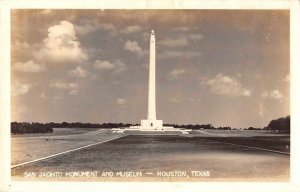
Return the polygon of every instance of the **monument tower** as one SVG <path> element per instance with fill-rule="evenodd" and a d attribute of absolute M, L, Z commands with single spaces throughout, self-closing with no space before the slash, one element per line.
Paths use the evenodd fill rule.
<path fill-rule="evenodd" d="M 148 117 L 146 120 L 142 120 L 140 128 L 144 130 L 163 130 L 163 124 L 162 120 L 157 120 L 156 117 L 156 54 L 155 39 L 155 35 L 154 30 L 151 31 L 150 40 L 150 46 L 149 71 L 149 78 L 148 97 Z"/>
<path fill-rule="evenodd" d="M 179 131 L 184 134 L 188 134 L 189 130 L 179 129 L 180 128 L 175 128 L 168 126 L 163 126 L 163 121 L 161 120 L 157 120 L 156 117 L 156 64 L 156 56 L 155 39 L 155 35 L 154 30 L 151 31 L 150 40 L 150 48 L 149 69 L 149 77 L 148 98 L 148 115 L 146 120 L 141 120 L 141 125 L 139 126 L 130 126 L 130 128 L 120 129 L 114 129 L 112 130 L 117 132 L 132 131 L 151 131 L 158 132 L 175 131 Z"/>

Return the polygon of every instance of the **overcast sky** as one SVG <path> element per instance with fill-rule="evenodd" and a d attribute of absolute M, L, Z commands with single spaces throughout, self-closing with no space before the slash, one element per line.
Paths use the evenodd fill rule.
<path fill-rule="evenodd" d="M 166 123 L 189 124 L 202 124 L 210 123 L 216 126 L 249 127 L 264 127 L 272 119 L 289 115 L 289 11 L 253 10 L 240 11 L 234 10 L 212 10 L 208 11 L 202 10 L 81 10 L 13 10 L 12 15 L 12 121 L 47 122 L 87 122 L 96 123 L 113 122 L 138 123 L 147 116 L 148 71 L 149 57 L 149 42 L 150 30 L 154 28 L 156 35 L 156 70 L 157 117 Z"/>

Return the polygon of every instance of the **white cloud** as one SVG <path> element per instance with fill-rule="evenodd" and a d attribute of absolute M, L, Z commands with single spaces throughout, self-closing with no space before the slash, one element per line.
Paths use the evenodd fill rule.
<path fill-rule="evenodd" d="M 17 82 L 13 84 L 12 89 L 12 95 L 17 96 L 19 96 L 24 95 L 28 93 L 32 86 L 31 84 L 22 83 L 18 82 Z"/>
<path fill-rule="evenodd" d="M 120 32 L 127 34 L 134 33 L 136 33 L 142 31 L 142 28 L 138 25 L 132 25 L 134 26 L 129 26 L 125 29 Z"/>
<path fill-rule="evenodd" d="M 186 74 L 186 70 L 184 69 L 175 69 L 173 70 L 169 73 L 169 74 L 172 79 L 176 79 L 185 74 Z"/>
<path fill-rule="evenodd" d="M 61 90 L 65 90 L 69 91 L 69 94 L 72 95 L 76 95 L 78 92 L 79 84 L 77 83 L 67 82 L 59 81 L 55 81 L 50 83 L 50 87 L 55 88 Z"/>
<path fill-rule="evenodd" d="M 96 69 L 103 70 L 110 70 L 114 72 L 121 72 L 125 70 L 126 70 L 127 67 L 126 66 L 123 62 L 119 60 L 115 60 L 112 62 L 105 60 L 97 60 L 94 62 L 94 66 Z"/>
<path fill-rule="evenodd" d="M 90 58 L 94 58 L 98 56 L 103 54 L 104 53 L 102 49 L 100 48 L 88 47 L 90 48 L 86 48 L 85 47 L 84 52 L 88 54 Z"/>
<path fill-rule="evenodd" d="M 219 74 L 212 78 L 207 80 L 204 80 L 202 83 L 209 89 L 211 93 L 219 95 L 225 95 L 230 97 L 234 97 L 243 96 L 249 97 L 251 96 L 251 92 L 242 86 L 240 82 L 237 79 L 226 76 L 220 73 L 221 74 Z"/>
<path fill-rule="evenodd" d="M 191 34 L 188 36 L 190 40 L 194 41 L 198 41 L 203 39 L 203 36 L 200 34 Z"/>
<path fill-rule="evenodd" d="M 109 61 L 103 60 L 96 60 L 94 63 L 94 67 L 98 69 L 108 70 L 116 68 L 115 67 L 115 65 Z"/>
<path fill-rule="evenodd" d="M 121 72 L 127 69 L 127 66 L 124 64 L 126 63 L 124 63 L 120 60 L 115 60 L 114 63 L 115 67 L 114 72 L 117 73 Z"/>
<path fill-rule="evenodd" d="M 76 36 L 73 24 L 68 21 L 61 21 L 60 24 L 52 26 L 48 28 L 48 36 L 43 41 L 43 45 L 41 49 L 35 53 L 36 57 L 41 61 L 45 61 L 46 60 L 58 63 L 62 63 L 67 62 L 76 63 L 81 62 L 88 59 L 86 53 L 82 50 L 81 45 Z"/>
<path fill-rule="evenodd" d="M 270 93 L 270 97 L 274 99 L 282 99 L 283 97 L 282 92 L 281 94 L 279 90 L 274 90 Z"/>
<path fill-rule="evenodd" d="M 44 65 L 38 64 L 32 60 L 30 60 L 26 62 L 19 62 L 15 63 L 13 68 L 18 71 L 24 72 L 28 72 L 35 73 L 45 71 L 46 69 Z"/>
<path fill-rule="evenodd" d="M 26 49 L 30 48 L 29 44 L 25 42 L 21 42 L 17 40 L 12 44 L 12 49 L 16 50 L 15 51 L 24 53 L 24 50 L 28 50 Z"/>
<path fill-rule="evenodd" d="M 190 58 L 193 57 L 197 57 L 201 56 L 201 53 L 200 52 L 192 51 L 172 51 L 166 50 L 168 51 L 164 51 L 157 56 L 161 58 L 162 59 L 175 58 L 182 57 L 186 57 Z"/>
<path fill-rule="evenodd" d="M 59 81 L 54 81 L 56 82 L 52 82 L 50 85 L 50 87 L 56 88 L 59 89 L 63 89 L 68 90 L 77 89 L 79 85 L 78 83 L 70 83 Z"/>
<path fill-rule="evenodd" d="M 93 32 L 99 29 L 99 27 L 94 22 L 88 21 L 86 21 L 82 23 L 78 25 L 79 24 L 75 25 L 74 24 L 74 28 L 76 32 L 80 35 L 85 35 L 89 33 Z"/>
<path fill-rule="evenodd" d="M 120 105 L 124 105 L 127 104 L 127 100 L 123 98 L 118 98 L 116 101 L 116 103 Z"/>
<path fill-rule="evenodd" d="M 111 23 L 99 23 L 99 21 L 97 20 L 84 20 L 79 24 L 75 25 L 74 27 L 76 31 L 80 35 L 85 35 L 89 33 L 94 32 L 98 30 L 101 30 L 110 31 L 110 34 L 115 35 L 117 32 L 116 27 Z"/>
<path fill-rule="evenodd" d="M 82 69 L 82 68 L 81 66 L 77 66 L 75 69 L 71 70 L 68 72 L 69 76 L 76 77 L 80 77 L 84 78 L 82 77 L 87 77 L 89 73 L 87 70 Z"/>
<path fill-rule="evenodd" d="M 261 97 L 265 98 L 269 98 L 277 100 L 282 100 L 284 97 L 282 93 L 278 90 L 273 90 L 269 92 L 265 91 L 261 94 Z"/>
<path fill-rule="evenodd" d="M 124 49 L 127 50 L 128 50 L 135 53 L 139 56 L 142 56 L 144 54 L 142 49 L 138 44 L 136 41 L 129 41 L 128 39 L 124 45 Z"/>
<path fill-rule="evenodd" d="M 173 47 L 171 48 L 177 47 L 181 47 L 189 45 L 189 41 L 198 41 L 203 39 L 203 36 L 200 34 L 190 34 L 185 36 L 181 36 L 178 38 L 166 38 L 159 42 L 159 44 L 168 47 Z"/>
<path fill-rule="evenodd" d="M 159 42 L 159 44 L 167 47 L 177 47 L 186 46 L 188 45 L 188 41 L 187 38 L 182 36 L 183 37 L 175 38 L 177 39 L 167 38 Z"/>

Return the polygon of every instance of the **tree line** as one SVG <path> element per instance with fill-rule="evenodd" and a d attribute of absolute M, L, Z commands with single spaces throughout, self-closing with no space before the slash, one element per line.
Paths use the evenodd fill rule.
<path fill-rule="evenodd" d="M 164 124 L 164 126 L 171 126 L 175 128 L 182 128 L 195 130 L 202 129 L 211 129 L 226 130 L 230 130 L 234 128 L 232 128 L 227 126 L 225 127 L 215 127 L 211 124 L 190 124 L 186 125 L 170 124 Z"/>
<path fill-rule="evenodd" d="M 269 130 L 273 132 L 286 133 L 290 133 L 290 116 L 286 116 L 286 117 L 279 118 L 274 120 L 271 120 L 269 124 L 263 129 L 268 130 Z"/>
<path fill-rule="evenodd" d="M 11 125 L 11 134 L 18 134 L 35 133 L 52 133 L 53 131 L 53 127 L 49 126 L 48 124 L 38 123 L 34 123 L 22 122 L 20 123 L 16 122 L 12 122 Z"/>
<path fill-rule="evenodd" d="M 53 128 L 105 128 L 109 129 L 114 128 L 134 126 L 139 124 L 121 123 L 85 123 L 77 122 L 67 123 L 69 122 L 56 123 L 52 122 L 48 123 L 40 123 L 32 122 L 34 123 L 22 122 L 11 122 L 11 133 L 14 134 L 37 133 L 49 133 L 53 132 Z M 190 124 L 186 125 L 172 124 L 164 124 L 164 126 L 172 126 L 176 128 L 183 128 L 195 130 L 202 129 L 230 130 L 242 129 L 247 130 L 266 130 L 274 132 L 286 133 L 290 133 L 290 116 L 279 118 L 280 119 L 271 120 L 267 126 L 263 128 L 256 128 L 252 127 L 244 128 L 232 128 L 228 126 L 220 127 L 215 127 L 211 124 Z"/>
<path fill-rule="evenodd" d="M 11 134 L 16 134 L 37 133 L 51 133 L 53 132 L 53 128 L 104 128 L 111 129 L 109 128 L 128 127 L 133 125 L 137 125 L 138 124 L 111 123 L 101 123 L 103 124 L 95 123 L 82 123 L 78 122 L 72 123 L 65 122 L 59 123 L 49 122 L 51 123 L 40 123 L 32 122 L 34 123 L 24 122 L 12 122 L 11 125 Z"/>

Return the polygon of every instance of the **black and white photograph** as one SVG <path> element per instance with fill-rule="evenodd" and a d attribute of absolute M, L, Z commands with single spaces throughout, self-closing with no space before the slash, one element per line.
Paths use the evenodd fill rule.
<path fill-rule="evenodd" d="M 299 88 L 300 76 L 296 75 L 299 70 L 300 29 L 297 21 L 300 15 L 300 3 L 296 0 L 245 1 L 217 0 L 208 1 L 180 0 L 161 1 L 151 0 L 128 2 L 117 0 L 93 0 L 73 2 L 43 1 L 30 0 L 26 3 L 20 0 L 2 0 L 0 4 L 0 129 L 0 191 L 11 192 L 41 191 L 45 192 L 60 191 L 170 191 L 245 191 L 299 192 L 300 186 L 296 179 L 300 177 L 298 128 L 300 117 Z"/>

